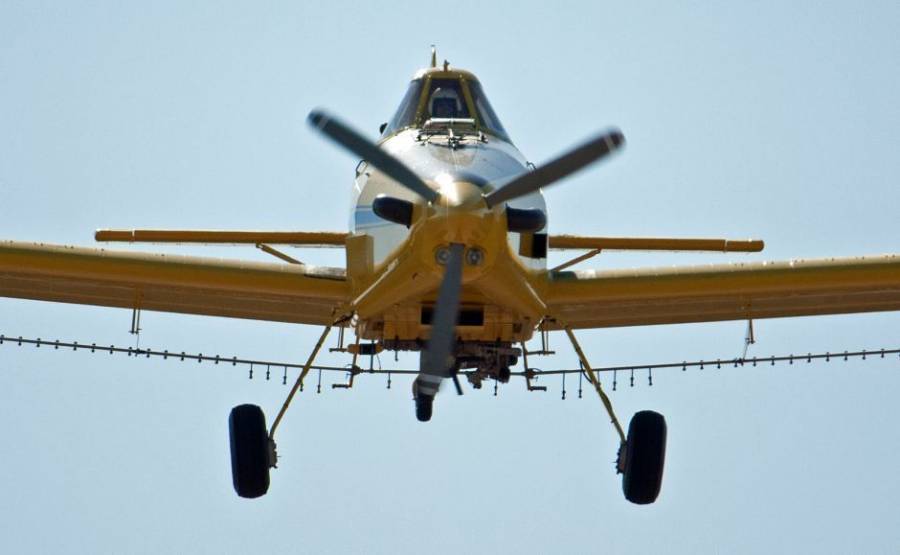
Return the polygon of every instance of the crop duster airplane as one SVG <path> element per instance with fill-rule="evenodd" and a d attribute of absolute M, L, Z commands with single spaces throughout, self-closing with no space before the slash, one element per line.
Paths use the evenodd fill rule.
<path fill-rule="evenodd" d="M 626 435 L 573 333 L 580 329 L 900 310 L 900 258 L 896 255 L 612 271 L 571 271 L 566 268 L 606 249 L 760 252 L 763 242 L 705 239 L 621 238 L 547 235 L 548 212 L 540 190 L 619 150 L 625 141 L 618 129 L 603 132 L 541 166 L 533 167 L 513 145 L 474 74 L 437 63 L 433 53 L 431 67 L 416 73 L 393 118 L 381 128 L 381 137 L 373 142 L 326 112 L 313 111 L 308 118 L 312 127 L 359 158 L 354 186 L 355 208 L 350 233 L 111 230 L 96 232 L 99 241 L 253 244 L 282 260 L 276 264 L 0 241 L 0 296 L 28 299 L 316 325 L 325 329 L 270 429 L 259 406 L 235 406 L 229 418 L 233 480 L 238 495 L 251 498 L 266 494 L 276 460 L 274 434 L 331 328 L 354 329 L 357 341 L 347 349 L 354 357 L 383 350 L 420 352 L 420 365 L 412 387 L 417 419 L 428 422 L 441 383 L 450 379 L 458 391 L 460 373 L 476 388 L 487 378 L 506 383 L 534 332 L 565 331 L 621 440 L 616 464 L 627 500 L 641 505 L 654 502 L 660 490 L 665 456 L 666 425 L 662 415 L 648 410 L 635 414 Z M 300 263 L 271 245 L 344 247 L 347 268 L 314 267 Z M 585 250 L 589 252 L 555 268 L 547 268 L 547 249 Z"/>

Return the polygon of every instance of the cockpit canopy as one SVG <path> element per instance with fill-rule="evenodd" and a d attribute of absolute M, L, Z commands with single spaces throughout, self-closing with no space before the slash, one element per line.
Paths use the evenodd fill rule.
<path fill-rule="evenodd" d="M 508 140 L 508 136 L 486 97 L 477 78 L 471 73 L 460 70 L 445 70 L 436 68 L 420 72 L 412 81 L 395 114 L 388 123 L 383 133 L 386 137 L 406 128 L 422 128 L 429 119 L 447 120 L 452 119 L 474 120 L 476 130 Z"/>

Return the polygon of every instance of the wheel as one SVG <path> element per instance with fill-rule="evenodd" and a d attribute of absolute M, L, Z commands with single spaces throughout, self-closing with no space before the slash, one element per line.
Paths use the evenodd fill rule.
<path fill-rule="evenodd" d="M 660 491 L 664 466 L 667 429 L 664 417 L 660 414 L 652 411 L 642 411 L 635 414 L 630 423 L 626 444 L 624 448 L 623 492 L 627 500 L 636 504 L 650 504 L 656 500 Z"/>
<path fill-rule="evenodd" d="M 269 439 L 263 411 L 256 405 L 245 404 L 235 407 L 230 413 L 229 424 L 233 484 L 238 496 L 246 498 L 256 498 L 265 494 L 269 486 Z"/>

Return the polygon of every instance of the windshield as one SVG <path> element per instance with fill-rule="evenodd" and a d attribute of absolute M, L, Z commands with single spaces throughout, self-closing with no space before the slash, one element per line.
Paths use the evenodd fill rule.
<path fill-rule="evenodd" d="M 456 79 L 432 79 L 430 83 L 428 102 L 428 118 L 471 118 L 468 107 L 463 95 L 460 81 Z"/>
<path fill-rule="evenodd" d="M 414 124 L 421 94 L 423 82 L 420 78 L 411 82 L 408 89 L 397 110 L 385 129 L 382 136 L 386 136 L 406 127 L 412 126 Z"/>
<path fill-rule="evenodd" d="M 440 76 L 428 76 L 417 78 L 410 82 L 408 89 L 394 115 L 383 130 L 382 137 L 388 137 L 406 128 L 423 126 L 428 119 L 447 120 L 473 119 L 478 129 L 508 141 L 508 136 L 477 80 L 463 76 L 449 76 L 445 73 Z"/>
<path fill-rule="evenodd" d="M 478 112 L 478 118 L 484 128 L 492 132 L 502 138 L 508 139 L 506 132 L 484 93 L 479 82 L 475 81 L 468 81 L 469 89 L 472 96 L 476 111 Z"/>

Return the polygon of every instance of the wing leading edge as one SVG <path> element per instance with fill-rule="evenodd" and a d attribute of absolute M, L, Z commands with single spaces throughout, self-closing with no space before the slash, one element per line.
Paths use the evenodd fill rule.
<path fill-rule="evenodd" d="M 4 241 L 0 243 L 0 296 L 18 298 L 124 308 L 320 325 L 332 323 L 334 310 L 348 301 L 349 290 L 343 269 L 315 267 L 303 265 L 244 262 L 163 254 L 119 252 L 88 248 Z"/>
<path fill-rule="evenodd" d="M 900 310 L 900 255 L 876 256 L 647 269 L 598 271 L 550 272 L 545 296 L 553 320 L 545 322 L 546 329 L 559 329 L 566 325 L 575 328 L 593 328 L 717 321 Z"/>

